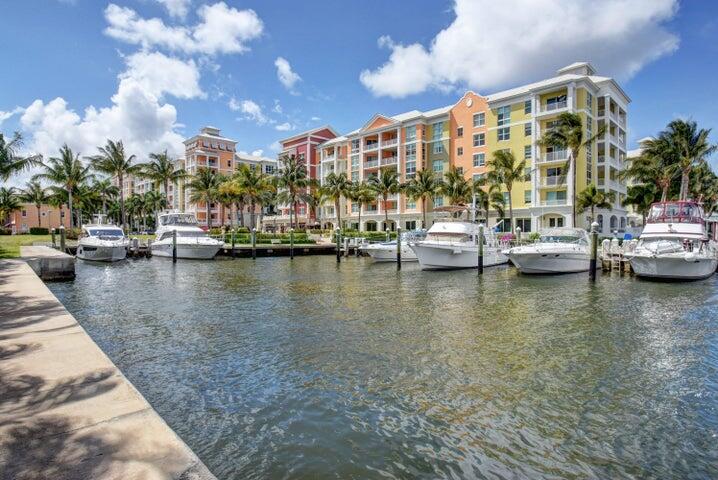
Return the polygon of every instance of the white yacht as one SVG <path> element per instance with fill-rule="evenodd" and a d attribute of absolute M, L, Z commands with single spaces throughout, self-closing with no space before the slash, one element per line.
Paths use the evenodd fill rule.
<path fill-rule="evenodd" d="M 156 240 L 150 245 L 152 256 L 173 257 L 173 232 L 176 232 L 177 258 L 190 259 L 212 259 L 223 245 L 222 241 L 211 238 L 206 232 L 199 227 L 195 215 L 186 213 L 167 213 L 159 215 L 156 236 Z"/>
<path fill-rule="evenodd" d="M 392 241 L 370 244 L 362 249 L 376 262 L 396 262 L 397 240 Z M 427 236 L 425 231 L 403 232 L 401 238 L 402 242 L 401 247 L 401 258 L 402 262 L 410 262 L 417 261 L 416 255 L 409 245 L 423 239 Z"/>
<path fill-rule="evenodd" d="M 642 277 L 677 280 L 695 280 L 707 278 L 714 274 L 718 265 L 718 245 L 707 237 L 703 209 L 699 203 L 691 201 L 657 202 L 651 206 L 644 229 L 634 250 L 623 255 L 629 259 L 635 274 Z"/>
<path fill-rule="evenodd" d="M 129 241 L 121 228 L 111 224 L 104 223 L 104 215 L 97 215 L 94 223 L 88 224 L 82 226 L 76 253 L 77 258 L 85 260 L 112 262 L 122 260 L 126 258 Z"/>
<path fill-rule="evenodd" d="M 586 230 L 577 228 L 552 228 L 540 232 L 540 236 L 538 242 L 528 245 L 513 247 L 506 252 L 514 265 L 518 268 L 521 273 L 536 274 L 569 273 L 588 271 L 590 256 L 590 239 Z"/>
<path fill-rule="evenodd" d="M 433 224 L 428 231 L 426 239 L 410 244 L 411 248 L 415 253 L 422 269 L 427 270 L 471 268 L 478 268 L 478 251 L 479 225 L 463 221 L 440 221 Z M 484 234 L 483 263 L 485 267 L 508 263 L 508 257 L 503 254 L 492 229 L 485 229 Z"/>

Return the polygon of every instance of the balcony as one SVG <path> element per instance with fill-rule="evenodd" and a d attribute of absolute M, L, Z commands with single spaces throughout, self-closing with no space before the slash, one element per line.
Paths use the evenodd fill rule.
<path fill-rule="evenodd" d="M 397 157 L 396 156 L 393 156 L 389 157 L 385 157 L 381 158 L 381 165 L 383 166 L 392 165 L 396 165 L 397 161 Z"/>
<path fill-rule="evenodd" d="M 366 169 L 371 168 L 375 168 L 379 166 L 379 161 L 378 159 L 375 159 L 371 160 L 366 160 L 364 163 L 364 168 Z"/>
<path fill-rule="evenodd" d="M 383 139 L 382 142 L 382 148 L 396 146 L 398 142 L 398 140 L 395 136 L 395 138 Z"/>
<path fill-rule="evenodd" d="M 556 111 L 566 109 L 568 105 L 567 100 L 557 102 L 549 103 L 541 105 L 540 113 L 547 113 Z"/>
<path fill-rule="evenodd" d="M 558 150 L 560 151 L 546 152 L 545 154 L 541 155 L 537 162 L 538 163 L 547 163 L 563 161 L 564 163 L 568 157 L 568 150 Z"/>
<path fill-rule="evenodd" d="M 547 188 L 563 186 L 567 185 L 567 178 L 562 176 L 548 176 L 540 179 L 540 187 L 549 187 Z"/>
<path fill-rule="evenodd" d="M 326 155 L 322 160 L 323 162 L 327 162 L 336 160 L 336 154 L 331 154 L 333 155 Z"/>
<path fill-rule="evenodd" d="M 379 148 L 379 144 L 378 141 L 376 142 L 367 142 L 365 145 L 364 150 L 367 151 L 373 151 L 378 149 Z"/>
<path fill-rule="evenodd" d="M 568 204 L 568 200 L 566 199 L 553 199 L 549 200 L 541 200 L 540 202 L 540 206 L 548 207 L 553 206 L 567 206 Z"/>

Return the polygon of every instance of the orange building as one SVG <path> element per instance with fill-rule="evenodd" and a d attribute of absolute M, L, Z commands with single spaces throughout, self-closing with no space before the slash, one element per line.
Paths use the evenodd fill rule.
<path fill-rule="evenodd" d="M 64 207 L 55 207 L 44 204 L 40 206 L 39 213 L 37 207 L 33 204 L 22 204 L 21 209 L 12 213 L 4 224 L 4 228 L 9 228 L 13 234 L 29 233 L 31 228 L 40 227 L 51 229 L 52 228 L 59 228 L 61 224 L 68 229 L 70 228 L 70 221 L 69 210 Z"/>
<path fill-rule="evenodd" d="M 486 174 L 487 148 L 487 124 L 486 119 L 489 109 L 488 102 L 486 98 L 469 91 L 452 107 L 449 113 L 450 131 L 450 148 L 453 164 L 467 179 L 478 180 Z"/>

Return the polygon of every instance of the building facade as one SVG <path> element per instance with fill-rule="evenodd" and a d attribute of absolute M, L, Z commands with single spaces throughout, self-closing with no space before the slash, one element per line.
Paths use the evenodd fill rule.
<path fill-rule="evenodd" d="M 557 226 L 573 226 L 573 197 L 593 182 L 601 190 L 614 193 L 614 201 L 611 210 L 597 211 L 596 218 L 603 234 L 624 231 L 627 225 L 627 212 L 621 204 L 626 194 L 626 184 L 617 177 L 626 163 L 627 107 L 630 100 L 613 78 L 598 76 L 589 63 L 575 63 L 559 70 L 555 77 L 486 96 L 468 92 L 453 105 L 425 112 L 413 111 L 394 116 L 376 115 L 359 129 L 324 142 L 317 147 L 321 180 L 331 171 L 346 172 L 351 181 L 366 181 L 383 168 L 396 168 L 402 182 L 408 181 L 418 170 L 429 168 L 441 176 L 454 167 L 468 179 L 477 181 L 487 174 L 487 165 L 494 152 L 509 149 L 517 159 L 526 159 L 526 181 L 514 183 L 510 200 L 513 208 L 515 226 L 526 232 Z M 352 227 L 357 227 L 361 208 L 361 230 L 395 229 L 398 223 L 404 229 L 421 226 L 422 205 L 399 193 L 383 205 L 381 201 L 361 207 L 348 201 L 342 203 L 342 218 Z M 564 112 L 578 113 L 584 126 L 584 138 L 590 138 L 602 130 L 606 132 L 583 148 L 575 161 L 576 173 L 564 170 L 570 152 L 559 149 L 538 146 L 538 141 L 546 130 L 553 127 L 559 115 Z M 445 204 L 448 199 L 438 196 L 427 203 L 428 224 L 435 218 L 434 208 Z M 499 230 L 510 231 L 509 219 L 499 219 L 493 211 L 488 223 Z M 331 205 L 322 210 L 322 217 L 330 223 L 337 221 Z M 576 214 L 576 226 L 588 227 L 588 213 Z M 508 211 L 509 194 L 504 192 L 505 211 Z M 389 222 L 385 222 L 385 212 L 389 213 Z"/>
<path fill-rule="evenodd" d="M 3 227 L 11 230 L 12 234 L 20 234 L 29 233 L 31 228 L 39 227 L 51 229 L 58 228 L 62 225 L 68 230 L 70 227 L 70 218 L 69 211 L 64 205 L 59 207 L 52 206 L 45 204 L 41 205 L 38 212 L 37 206 L 33 204 L 23 203 L 19 209 L 11 213 L 8 218 L 3 219 Z"/>

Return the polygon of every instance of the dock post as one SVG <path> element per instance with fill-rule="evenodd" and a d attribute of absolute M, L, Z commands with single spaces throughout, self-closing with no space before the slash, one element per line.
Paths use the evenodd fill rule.
<path fill-rule="evenodd" d="M 172 237 L 172 259 L 173 263 L 177 263 L 177 230 L 173 230 Z"/>
<path fill-rule="evenodd" d="M 62 224 L 59 228 L 60 234 L 60 249 L 62 253 L 66 253 L 66 235 L 65 228 Z"/>
<path fill-rule="evenodd" d="M 294 229 L 290 227 L 289 231 L 290 241 L 290 259 L 292 259 L 293 261 L 294 255 Z"/>
<path fill-rule="evenodd" d="M 521 236 L 522 230 L 521 232 L 521 227 L 516 227 L 516 232 L 517 236 L 516 240 L 518 246 L 519 245 L 521 244 Z"/>
<path fill-rule="evenodd" d="M 252 256 L 253 259 L 256 259 L 256 228 L 253 227 L 251 233 Z"/>
<path fill-rule="evenodd" d="M 236 240 L 236 228 L 233 228 L 231 234 L 231 257 L 235 259 L 236 254 L 235 250 Z"/>
<path fill-rule="evenodd" d="M 483 255 L 484 233 L 484 225 L 480 223 L 479 227 L 478 248 L 477 247 L 478 255 L 478 275 L 483 275 Z"/>
<path fill-rule="evenodd" d="M 401 270 L 401 227 L 397 227 L 397 249 L 396 253 L 397 265 L 397 270 Z"/>
<path fill-rule="evenodd" d="M 55 228 L 52 228 L 51 231 L 52 242 L 52 246 L 53 248 L 57 248 L 56 245 L 56 232 Z"/>
<path fill-rule="evenodd" d="M 339 263 L 341 262 L 341 236 L 340 229 L 337 227 L 335 230 L 336 253 L 336 262 Z"/>
<path fill-rule="evenodd" d="M 386 228 L 386 242 L 389 242 L 390 240 L 390 232 L 389 228 Z"/>
<path fill-rule="evenodd" d="M 590 239 L 591 237 L 591 246 L 589 268 L 589 277 L 590 281 L 596 281 L 597 257 L 598 235 L 597 229 L 599 225 L 596 221 L 591 224 Z"/>

